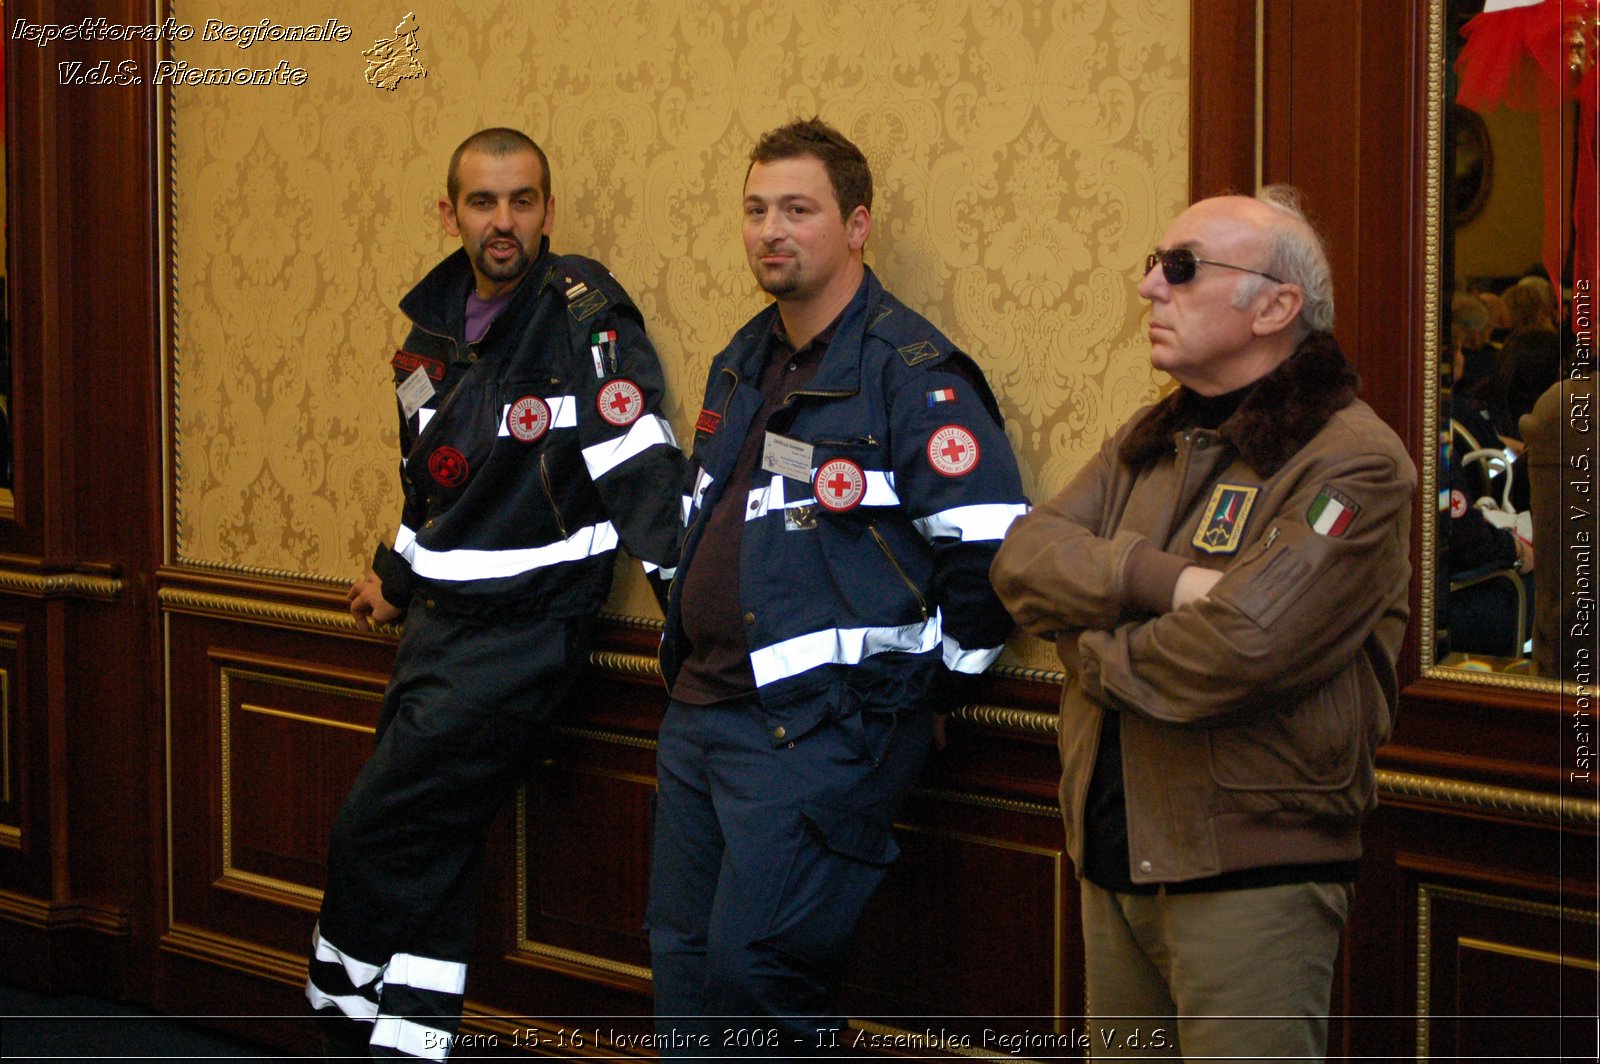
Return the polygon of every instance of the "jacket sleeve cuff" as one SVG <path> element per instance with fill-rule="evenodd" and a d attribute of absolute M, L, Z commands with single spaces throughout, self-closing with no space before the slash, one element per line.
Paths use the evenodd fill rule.
<path fill-rule="evenodd" d="M 1192 563 L 1180 557 L 1158 550 L 1147 540 L 1140 540 L 1129 553 L 1124 566 L 1124 578 L 1129 602 L 1153 615 L 1159 616 L 1171 610 L 1174 590 L 1180 573 Z"/>
<path fill-rule="evenodd" d="M 376 549 L 371 568 L 381 581 L 383 598 L 401 611 L 407 609 L 414 592 L 413 579 L 409 565 L 390 547 L 380 544 Z"/>

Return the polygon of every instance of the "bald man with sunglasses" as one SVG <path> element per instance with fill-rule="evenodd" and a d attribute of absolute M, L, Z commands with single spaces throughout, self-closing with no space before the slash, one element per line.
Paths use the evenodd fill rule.
<path fill-rule="evenodd" d="M 1332 975 L 1361 851 L 1360 820 L 1375 805 L 1374 754 L 1390 732 L 1396 694 L 1395 663 L 1408 617 L 1409 531 L 1417 473 L 1400 440 L 1356 395 L 1360 380 L 1333 337 L 1332 287 L 1326 255 L 1293 190 L 1275 185 L 1255 196 L 1200 200 L 1176 219 L 1147 263 L 1138 291 L 1150 304 L 1151 361 L 1182 387 L 1131 418 L 1059 495 L 1013 525 L 990 571 L 1001 599 L 1026 631 L 1054 641 L 1068 676 L 1060 710 L 1061 806 L 1080 885 L 1093 1045 L 1115 1058 L 1323 1059 Z"/>

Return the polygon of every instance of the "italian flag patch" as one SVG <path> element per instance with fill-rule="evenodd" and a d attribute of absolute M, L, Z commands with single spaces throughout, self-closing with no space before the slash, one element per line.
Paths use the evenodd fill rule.
<path fill-rule="evenodd" d="M 1307 511 L 1307 519 L 1313 531 L 1326 536 L 1338 537 L 1343 535 L 1362 508 L 1347 496 L 1325 484 Z"/>

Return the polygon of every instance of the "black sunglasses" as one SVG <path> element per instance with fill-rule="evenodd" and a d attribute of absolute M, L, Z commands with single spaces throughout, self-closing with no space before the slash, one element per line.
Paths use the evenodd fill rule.
<path fill-rule="evenodd" d="M 1270 274 L 1248 268 L 1196 257 L 1190 249 L 1178 248 L 1162 252 L 1153 252 L 1147 255 L 1145 273 L 1149 273 L 1159 262 L 1168 285 L 1178 286 L 1190 282 L 1195 276 L 1199 264 L 1213 265 L 1265 277 L 1277 283 L 1288 283 Z"/>

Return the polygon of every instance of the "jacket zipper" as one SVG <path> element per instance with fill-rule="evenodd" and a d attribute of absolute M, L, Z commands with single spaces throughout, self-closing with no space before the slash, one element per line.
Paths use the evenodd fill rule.
<path fill-rule="evenodd" d="M 552 508 L 558 528 L 564 540 L 570 538 L 553 494 L 547 466 L 547 454 L 541 452 L 540 459 L 540 481 L 547 498 Z"/>
<path fill-rule="evenodd" d="M 873 523 L 868 523 L 870 533 L 905 585 L 916 598 L 923 622 L 927 621 L 928 613 L 926 599 L 909 578 L 900 564 L 891 551 L 886 541 Z"/>

